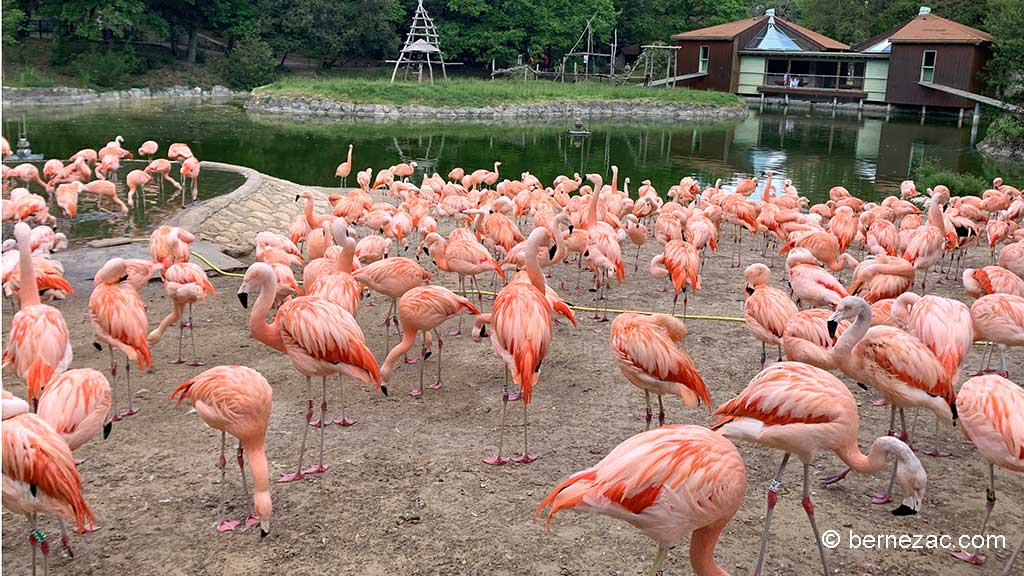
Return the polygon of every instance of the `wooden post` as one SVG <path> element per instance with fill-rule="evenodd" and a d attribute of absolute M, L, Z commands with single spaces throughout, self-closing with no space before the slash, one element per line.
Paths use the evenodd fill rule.
<path fill-rule="evenodd" d="M 974 145 L 976 141 L 978 133 L 978 129 L 980 124 L 981 114 L 981 102 L 975 102 L 974 111 L 972 121 L 972 126 L 970 140 L 970 144 Z"/>
<path fill-rule="evenodd" d="M 863 110 L 864 106 L 864 100 L 865 99 L 861 98 L 858 103 L 858 110 L 861 111 Z"/>
<path fill-rule="evenodd" d="M 614 79 L 615 73 L 615 62 L 617 43 L 617 27 L 614 31 L 613 40 L 611 47 L 610 56 L 610 74 Z"/>
<path fill-rule="evenodd" d="M 960 108 L 958 112 L 958 128 L 962 127 L 962 125 L 964 114 L 964 109 Z"/>

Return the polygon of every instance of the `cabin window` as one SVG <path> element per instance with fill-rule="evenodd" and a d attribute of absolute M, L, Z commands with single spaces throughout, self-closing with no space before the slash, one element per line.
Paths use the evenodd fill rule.
<path fill-rule="evenodd" d="M 936 52 L 933 50 L 927 50 L 923 52 L 921 70 L 921 82 L 933 82 L 936 57 Z"/>
<path fill-rule="evenodd" d="M 709 50 L 709 46 L 700 46 L 699 53 L 699 63 L 698 72 L 703 73 L 708 73 Z"/>

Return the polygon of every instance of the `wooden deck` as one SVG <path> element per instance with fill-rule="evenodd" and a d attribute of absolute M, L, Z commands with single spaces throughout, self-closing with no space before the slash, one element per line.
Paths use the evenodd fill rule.
<path fill-rule="evenodd" d="M 923 87 L 947 93 L 1004 110 L 1013 112 L 1024 113 L 1024 107 L 1014 105 L 992 98 L 971 92 L 939 84 L 921 81 L 917 83 Z"/>
<path fill-rule="evenodd" d="M 862 99 L 867 98 L 867 92 L 856 90 L 838 89 L 795 87 L 791 87 L 764 85 L 761 85 L 757 88 L 760 93 L 817 96 Z"/>

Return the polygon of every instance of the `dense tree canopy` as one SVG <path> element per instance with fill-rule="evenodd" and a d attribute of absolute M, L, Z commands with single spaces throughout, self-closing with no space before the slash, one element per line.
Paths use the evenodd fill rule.
<path fill-rule="evenodd" d="M 620 45 L 668 42 L 671 34 L 764 13 L 765 8 L 775 8 L 779 15 L 852 45 L 914 17 L 923 0 L 508 0 L 425 0 L 425 5 L 442 32 L 442 47 L 448 59 L 482 66 L 494 59 L 500 66 L 514 63 L 519 57 L 550 58 L 553 63 L 574 46 L 589 18 L 601 51 L 606 50 L 616 29 Z M 267 44 L 280 65 L 291 55 L 300 55 L 327 67 L 361 61 L 371 63 L 395 56 L 418 0 L 3 0 L 4 42 L 16 42 L 21 19 L 58 19 L 61 36 L 109 43 L 129 39 L 172 40 L 175 56 L 195 62 L 200 37 L 213 38 L 230 48 L 241 35 Z M 997 85 L 1010 86 L 1024 69 L 1024 41 L 1019 32 L 1024 24 L 1024 3 L 1019 0 L 930 0 L 926 3 L 939 15 L 992 32 L 996 38 L 991 76 Z"/>

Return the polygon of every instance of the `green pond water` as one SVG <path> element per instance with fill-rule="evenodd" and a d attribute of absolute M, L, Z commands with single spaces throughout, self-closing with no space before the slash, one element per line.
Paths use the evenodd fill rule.
<path fill-rule="evenodd" d="M 24 120 L 34 152 L 65 158 L 83 148 L 98 148 L 118 134 L 125 138 L 125 147 L 134 150 L 147 138 L 159 142 L 161 156 L 172 141 L 186 142 L 200 159 L 239 164 L 302 184 L 339 186 L 333 174 L 350 144 L 354 144 L 354 168 L 348 184 L 354 185 L 355 171 L 369 167 L 380 169 L 404 161 L 417 161 L 419 171 L 447 173 L 452 167 L 485 168 L 500 160 L 502 177 L 517 178 L 526 170 L 548 183 L 559 174 L 597 172 L 609 176 L 611 164 L 619 166 L 620 178 L 631 177 L 631 191 L 647 178 L 662 192 L 688 174 L 707 184 L 720 177 L 726 184 L 773 169 L 777 186 L 787 177 L 812 201 L 823 199 L 831 186 L 842 185 L 865 199 L 893 193 L 924 158 L 947 169 L 986 176 L 1013 175 L 1010 168 L 991 163 L 972 148 L 969 122 L 958 128 L 956 117 L 928 117 L 923 123 L 918 115 L 892 115 L 888 120 L 829 110 L 752 110 L 744 121 L 717 124 L 663 123 L 591 123 L 591 137 L 567 137 L 568 122 L 499 125 L 460 123 L 413 123 L 302 119 L 247 112 L 239 102 L 211 103 L 191 102 L 132 103 L 111 107 L 81 106 L 5 110 L 3 133 L 13 144 L 20 120 Z M 112 223 L 108 215 L 90 210 L 71 226 L 74 235 L 132 234 L 175 210 L 160 202 L 150 205 L 146 215 Z M 204 170 L 200 176 L 201 199 L 236 187 L 241 177 Z"/>

